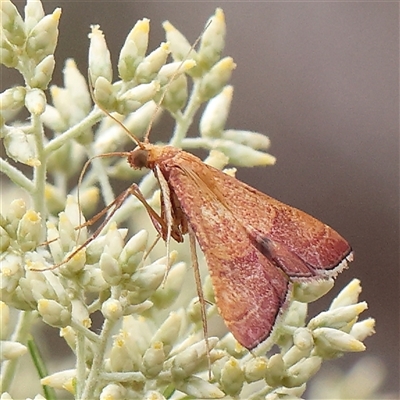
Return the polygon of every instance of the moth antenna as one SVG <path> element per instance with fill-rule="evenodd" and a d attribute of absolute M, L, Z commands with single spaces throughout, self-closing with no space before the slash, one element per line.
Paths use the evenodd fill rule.
<path fill-rule="evenodd" d="M 209 341 L 208 334 L 208 327 L 206 311 L 206 300 L 205 300 L 202 288 L 198 261 L 196 247 L 196 240 L 193 231 L 189 228 L 189 238 L 191 253 L 191 259 L 195 277 L 196 287 L 198 295 L 200 305 L 201 315 L 203 330 L 204 339 L 205 341 L 207 358 L 208 362 L 209 380 L 211 380 L 211 361 Z"/>
<path fill-rule="evenodd" d="M 213 21 L 209 21 L 203 29 L 201 33 L 191 47 L 167 83 L 163 89 L 160 99 L 156 105 L 156 109 L 154 111 L 148 127 L 145 134 L 143 139 L 144 143 L 149 143 L 149 135 L 156 115 L 161 106 L 166 94 L 169 87 L 177 75 L 192 51 L 196 47 L 198 43 L 201 39 L 204 33 L 208 28 Z"/>
<path fill-rule="evenodd" d="M 90 72 L 90 69 L 88 69 L 89 90 L 93 101 L 98 108 L 121 127 L 136 144 L 138 146 L 142 149 L 143 149 L 143 145 L 139 139 L 131 132 L 127 128 L 124 124 L 115 117 L 107 110 L 100 104 L 99 104 L 95 98 L 93 88 L 93 84 Z"/>

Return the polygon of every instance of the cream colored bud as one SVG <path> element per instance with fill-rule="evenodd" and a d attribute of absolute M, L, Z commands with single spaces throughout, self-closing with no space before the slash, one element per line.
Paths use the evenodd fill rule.
<path fill-rule="evenodd" d="M 102 275 L 105 281 L 112 286 L 118 285 L 122 278 L 122 270 L 120 265 L 117 260 L 107 253 L 102 253 L 100 260 L 99 265 L 102 272 Z"/>
<path fill-rule="evenodd" d="M 369 336 L 370 336 L 375 333 L 375 320 L 372 318 L 366 318 L 368 319 L 358 322 L 356 322 L 351 329 L 350 334 L 352 336 L 356 339 L 360 341 L 366 340 L 365 339 Z"/>
<path fill-rule="evenodd" d="M 1 0 L 1 14 L 2 34 L 9 40 L 11 44 L 18 46 L 22 46 L 24 43 L 26 38 L 25 34 L 24 23 L 20 14 L 15 6 L 11 1 L 7 0 Z"/>
<path fill-rule="evenodd" d="M 271 386 L 280 386 L 283 378 L 286 374 L 286 370 L 284 362 L 281 354 L 274 354 L 268 361 L 266 378 L 266 382 Z"/>
<path fill-rule="evenodd" d="M 67 59 L 64 66 L 63 73 L 65 86 L 68 91 L 73 102 L 74 108 L 80 109 L 83 117 L 90 111 L 92 104 L 87 82 L 85 76 L 81 73 L 77 67 L 76 62 L 72 59 Z"/>
<path fill-rule="evenodd" d="M 21 108 L 24 104 L 26 92 L 25 88 L 21 86 L 16 86 L 12 88 L 7 89 L 0 94 L 0 110 L 2 111 L 13 110 L 17 110 Z"/>
<path fill-rule="evenodd" d="M 198 55 L 199 65 L 200 65 L 207 70 L 213 66 L 220 58 L 225 45 L 226 26 L 224 14 L 222 8 L 217 8 L 214 16 L 212 16 L 206 24 L 206 29 L 202 36 L 199 50 L 198 51 Z"/>
<path fill-rule="evenodd" d="M 207 357 L 207 349 L 205 341 L 203 340 L 193 344 L 177 354 L 173 360 L 173 364 L 171 372 L 176 379 L 181 380 L 185 379 L 194 373 L 199 366 Z M 210 350 L 214 348 L 218 341 L 218 338 L 212 337 L 207 339 Z"/>
<path fill-rule="evenodd" d="M 65 370 L 53 374 L 41 379 L 41 385 L 46 385 L 52 387 L 56 389 L 65 389 L 70 391 L 71 387 L 74 388 L 74 386 L 72 383 L 76 378 L 76 369 L 71 369 L 69 370 Z"/>
<path fill-rule="evenodd" d="M 194 60 L 185 60 L 187 61 L 169 63 L 162 66 L 156 78 L 160 83 L 163 86 L 169 83 L 173 76 L 176 79 L 179 75 L 184 73 L 192 69 L 196 64 Z"/>
<path fill-rule="evenodd" d="M 42 223 L 41 218 L 39 214 L 32 210 L 28 210 L 24 215 L 20 221 L 18 226 L 17 233 L 17 239 L 23 251 L 31 251 L 35 249 L 41 241 Z"/>
<path fill-rule="evenodd" d="M 143 361 L 141 371 L 147 378 L 154 378 L 161 372 L 163 368 L 163 364 L 165 360 L 165 356 L 162 342 L 153 342 L 151 346 L 147 349 L 143 356 Z"/>
<path fill-rule="evenodd" d="M 260 133 L 249 131 L 239 130 L 229 129 L 231 130 L 226 130 L 222 132 L 221 138 L 227 140 L 233 141 L 240 144 L 250 147 L 257 150 L 264 149 L 268 149 L 270 146 L 270 139 L 266 136 Z"/>
<path fill-rule="evenodd" d="M 233 94 L 233 86 L 226 86 L 221 92 L 210 100 L 207 105 L 204 111 L 200 121 L 199 127 L 201 136 L 206 137 L 221 137 L 222 132 L 226 123 L 229 112 Z"/>
<path fill-rule="evenodd" d="M 133 80 L 136 72 L 136 68 L 144 58 L 148 47 L 149 31 L 149 19 L 145 18 L 142 20 L 137 21 L 135 25 L 128 35 L 120 53 L 118 64 L 118 71 L 121 78 L 125 81 L 129 82 Z"/>
<path fill-rule="evenodd" d="M 42 4 L 40 1 L 32 0 L 27 0 L 26 5 L 24 10 L 25 18 L 24 23 L 25 21 L 25 29 L 28 33 L 45 15 Z"/>
<path fill-rule="evenodd" d="M 167 319 L 164 321 L 155 333 L 151 341 L 152 343 L 159 342 L 163 343 L 164 353 L 168 355 L 179 336 L 179 331 L 180 331 L 184 316 L 183 310 L 180 310 L 180 312 L 171 312 Z"/>
<path fill-rule="evenodd" d="M 323 296 L 332 289 L 334 283 L 334 279 L 326 279 L 322 280 L 306 282 L 299 282 L 294 285 L 293 295 L 294 299 L 301 302 L 308 303 L 314 301 Z"/>
<path fill-rule="evenodd" d="M 322 362 L 321 357 L 314 356 L 300 360 L 300 361 L 288 369 L 287 375 L 283 380 L 283 385 L 287 387 L 296 387 L 300 386 L 305 383 L 313 376 L 317 373 L 321 366 Z"/>
<path fill-rule="evenodd" d="M 315 317 L 311 319 L 307 327 L 312 330 L 324 326 L 333 328 L 340 329 L 347 325 L 349 323 L 353 321 L 355 322 L 360 313 L 367 309 L 368 307 L 366 302 L 362 302 L 356 304 L 340 307 L 335 308 L 326 312 L 322 312 Z"/>
<path fill-rule="evenodd" d="M 127 391 L 122 385 L 118 384 L 112 383 L 107 385 L 102 389 L 102 390 L 100 394 L 100 400 L 118 400 L 126 398 L 126 393 Z"/>
<path fill-rule="evenodd" d="M 7 155 L 16 161 L 31 166 L 38 166 L 41 164 L 39 160 L 36 156 L 35 147 L 31 139 L 22 129 L 15 127 L 8 127 L 3 141 Z"/>
<path fill-rule="evenodd" d="M 28 55 L 38 63 L 44 59 L 47 55 L 53 54 L 57 44 L 58 36 L 58 26 L 61 13 L 61 8 L 56 8 L 52 14 L 44 16 L 29 33 L 26 43 L 26 51 Z"/>
<path fill-rule="evenodd" d="M 360 341 L 356 339 L 349 334 L 333 328 L 321 327 L 323 328 L 318 328 L 313 331 L 313 334 L 316 345 L 320 348 L 319 351 L 327 350 L 331 352 L 359 352 L 365 350 L 365 345 Z"/>
<path fill-rule="evenodd" d="M 53 54 L 48 54 L 35 68 L 34 74 L 30 80 L 29 78 L 29 83 L 32 88 L 38 88 L 36 89 L 46 90 L 52 78 L 55 66 L 55 59 Z M 41 114 L 44 112 L 42 110 Z M 45 103 L 46 105 L 46 100 Z"/>
<path fill-rule="evenodd" d="M 266 375 L 267 371 L 267 367 L 268 361 L 266 357 L 256 357 L 250 359 L 244 366 L 244 373 L 246 381 L 250 383 L 264 379 Z"/>
<path fill-rule="evenodd" d="M 215 384 L 210 383 L 196 376 L 191 376 L 183 381 L 176 382 L 176 389 L 181 391 L 189 395 L 190 397 L 198 399 L 223 398 L 226 394 L 216 387 Z"/>
<path fill-rule="evenodd" d="M 89 53 L 89 70 L 92 84 L 96 85 L 97 78 L 102 77 L 111 83 L 113 74 L 110 53 L 107 46 L 103 32 L 100 30 L 99 25 L 92 25 L 91 28 L 91 32 L 89 35 L 90 40 Z"/>
<path fill-rule="evenodd" d="M 261 166 L 272 165 L 276 162 L 276 158 L 270 154 L 255 150 L 243 145 L 228 141 L 220 139 L 216 139 L 213 143 L 213 148 L 222 152 L 228 156 L 231 162 L 238 166 L 250 167 L 257 166 Z"/>
<path fill-rule="evenodd" d="M 160 46 L 147 56 L 144 59 L 137 67 L 135 75 L 135 79 L 140 83 L 145 83 L 149 82 L 154 79 L 160 70 L 164 65 L 170 52 L 168 43 L 161 43 Z"/>
<path fill-rule="evenodd" d="M 119 300 L 110 298 L 111 299 L 106 300 L 102 305 L 101 311 L 105 318 L 110 320 L 112 321 L 116 321 L 120 319 L 123 315 L 123 311 L 124 311 L 120 301 Z"/>
<path fill-rule="evenodd" d="M 231 357 L 225 364 L 223 368 L 222 368 L 220 381 L 225 393 L 229 395 L 234 397 L 239 395 L 242 389 L 244 382 L 244 374 L 241 368 L 239 362 L 235 358 Z"/>
<path fill-rule="evenodd" d="M 44 322 L 51 326 L 58 327 L 60 328 L 65 326 L 70 325 L 71 319 L 71 315 L 69 311 L 63 306 L 54 300 L 40 299 L 38 302 L 38 311 L 42 317 Z"/>
<path fill-rule="evenodd" d="M 29 112 L 34 115 L 42 115 L 46 107 L 46 98 L 44 92 L 40 89 L 32 89 L 27 91 L 25 99 L 25 105 Z"/>
<path fill-rule="evenodd" d="M 347 286 L 340 291 L 340 292 L 332 302 L 330 309 L 334 309 L 340 307 L 357 303 L 360 294 L 362 290 L 360 280 L 354 278 Z"/>
<path fill-rule="evenodd" d="M 143 257 L 143 253 L 146 249 L 148 240 L 148 232 L 144 230 L 138 231 L 138 233 L 131 237 L 124 247 L 119 257 L 119 262 L 125 274 L 126 273 L 133 273 L 136 269 L 139 263 Z"/>
<path fill-rule="evenodd" d="M 10 360 L 15 359 L 22 356 L 23 355 L 27 352 L 27 347 L 18 342 L 8 341 L 4 341 L 4 340 L 0 342 L 0 359 L 3 360 Z"/>
<path fill-rule="evenodd" d="M 160 86 L 159 82 L 153 81 L 147 84 L 142 84 L 135 87 L 129 90 L 122 95 L 118 99 L 118 105 L 117 112 L 123 114 L 127 114 L 136 110 L 149 101 L 152 100 L 159 90 Z"/>
<path fill-rule="evenodd" d="M 231 57 L 225 57 L 212 67 L 210 71 L 202 78 L 201 85 L 200 95 L 203 101 L 207 101 L 217 95 L 225 86 L 229 81 L 231 77 L 233 71 L 236 67 L 236 65 Z"/>
<path fill-rule="evenodd" d="M 163 27 L 166 33 L 166 38 L 170 46 L 171 52 L 173 57 L 175 61 L 182 61 L 185 59 L 197 59 L 197 54 L 195 50 L 190 48 L 192 47 L 190 43 L 182 33 L 172 25 L 168 20 L 163 23 Z"/>

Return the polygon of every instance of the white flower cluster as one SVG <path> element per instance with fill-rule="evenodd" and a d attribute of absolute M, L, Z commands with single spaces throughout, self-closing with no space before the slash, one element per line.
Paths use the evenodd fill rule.
<path fill-rule="evenodd" d="M 64 87 L 50 86 L 61 9 L 45 16 L 40 0 L 27 0 L 24 20 L 10 0 L 1 0 L 1 61 L 6 67 L 18 69 L 26 85 L 10 88 L 0 94 L 0 135 L 8 156 L 17 163 L 0 158 L 0 171 L 31 196 L 31 209 L 23 200 L 3 201 L 0 217 L 0 278 L 1 400 L 12 399 L 10 388 L 18 362 L 28 349 L 37 366 L 41 356 L 28 345 L 35 318 L 58 329 L 75 356 L 75 367 L 50 374 L 38 366 L 42 386 L 70 391 L 78 399 L 114 399 L 221 398 L 227 396 L 239 398 L 299 398 L 304 391 L 306 383 L 318 370 L 323 360 L 340 356 L 344 352 L 364 350 L 363 340 L 373 332 L 374 320 L 356 321 L 367 304 L 358 302 L 359 281 L 352 281 L 326 311 L 306 322 L 307 304 L 328 291 L 332 285 L 331 281 L 295 286 L 293 301 L 272 337 L 250 354 L 229 334 L 220 339 L 208 337 L 208 348 L 203 336 L 201 313 L 194 285 L 187 285 L 185 274 L 188 249 L 184 245 L 169 255 L 155 256 L 147 231 L 152 229 L 149 219 L 139 223 L 145 212 L 136 198 L 127 199 L 98 236 L 90 236 L 84 216 L 94 214 L 100 193 L 107 204 L 115 199 L 108 176 L 129 180 L 143 176 L 128 167 L 126 160 L 116 161 L 113 157 L 97 158 L 99 154 L 117 151 L 129 140 L 126 129 L 114 121 L 121 121 L 134 137 L 144 137 L 160 110 L 167 110 L 177 123 L 169 144 L 184 148 L 204 148 L 211 152 L 205 162 L 221 169 L 228 163 L 247 166 L 272 164 L 276 159 L 264 151 L 269 147 L 269 139 L 259 133 L 225 128 L 233 91 L 228 83 L 235 65 L 231 57 L 222 57 L 226 29 L 223 11 L 218 8 L 205 27 L 197 51 L 169 21 L 164 23 L 167 41 L 147 55 L 150 22 L 146 19 L 136 22 L 119 54 L 117 70 L 120 80 L 114 82 L 110 54 L 103 34 L 98 26 L 91 27 L 89 55 L 90 81 L 96 105 L 92 105 L 89 85 L 73 60 L 66 60 L 64 71 Z M 159 210 L 159 192 L 154 192 L 155 179 L 148 174 L 138 185 L 151 206 Z M 85 158 L 91 158 L 91 169 L 79 178 L 79 206 L 77 200 L 78 188 L 69 191 L 68 181 L 81 171 Z M 206 103 L 200 122 L 198 138 L 185 138 L 196 112 Z M 118 223 L 132 217 L 143 230 L 128 238 L 128 229 L 119 228 Z M 12 123 L 13 117 L 24 106 L 32 116 L 26 123 Z M 214 302 L 210 280 L 206 278 L 202 289 L 208 302 Z M 101 315 L 101 328 L 97 331 L 91 328 L 95 315 Z M 18 163 L 29 165 L 34 172 L 27 175 Z M 55 398 L 49 391 L 39 395 L 34 399 Z M 210 305 L 207 310 L 209 318 L 216 313 L 216 307 Z M 52 104 L 47 104 L 46 90 L 50 93 Z M 115 119 L 104 118 L 104 110 Z M 45 127 L 53 134 L 44 137 Z M 275 343 L 280 349 L 269 353 Z M 10 315 L 16 313 L 17 324 Z"/>

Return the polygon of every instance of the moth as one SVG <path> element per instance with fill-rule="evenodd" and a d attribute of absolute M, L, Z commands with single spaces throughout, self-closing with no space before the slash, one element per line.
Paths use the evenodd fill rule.
<path fill-rule="evenodd" d="M 169 244 L 171 238 L 182 243 L 185 234 L 189 234 L 192 243 L 196 239 L 205 256 L 212 282 L 217 307 L 228 328 L 239 343 L 248 349 L 252 349 L 265 340 L 270 334 L 278 317 L 289 297 L 292 283 L 298 281 L 309 281 L 334 277 L 346 267 L 353 257 L 352 249 L 346 240 L 333 229 L 304 212 L 284 204 L 213 167 L 207 165 L 194 155 L 174 147 L 156 145 L 146 142 L 138 142 L 137 148 L 125 154 L 131 167 L 137 169 L 148 168 L 153 171 L 161 190 L 161 216 L 147 205 L 147 209 L 158 233 Z M 135 184 L 127 192 L 135 195 L 146 205 L 144 198 L 139 193 Z"/>

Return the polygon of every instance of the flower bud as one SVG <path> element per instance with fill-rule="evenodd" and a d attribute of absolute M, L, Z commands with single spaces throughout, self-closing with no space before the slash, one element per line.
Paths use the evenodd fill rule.
<path fill-rule="evenodd" d="M 214 16 L 212 16 L 206 24 L 206 28 L 201 38 L 200 46 L 198 52 L 198 64 L 205 70 L 209 70 L 220 58 L 225 45 L 226 26 L 225 21 L 225 17 L 222 8 L 217 8 Z"/>
<path fill-rule="evenodd" d="M 3 34 L 11 44 L 18 46 L 22 46 L 26 40 L 24 23 L 20 14 L 15 6 L 11 1 L 7 0 L 2 0 L 1 5 L 1 19 Z"/>
<path fill-rule="evenodd" d="M 52 14 L 44 16 L 29 33 L 26 43 L 26 49 L 27 55 L 38 63 L 42 61 L 47 56 L 54 53 L 57 44 L 58 34 L 58 25 L 61 14 L 61 8 L 56 8 Z"/>
<path fill-rule="evenodd" d="M 210 71 L 202 77 L 201 85 L 200 94 L 202 101 L 206 101 L 212 98 L 218 94 L 224 87 L 230 79 L 233 71 L 236 67 L 236 65 L 231 57 L 225 57 L 212 67 Z"/>
<path fill-rule="evenodd" d="M 221 375 L 220 382 L 226 394 L 235 397 L 239 395 L 242 389 L 244 381 L 244 373 L 240 367 L 239 363 L 235 358 L 231 357 L 225 364 L 221 371 Z"/>
<path fill-rule="evenodd" d="M 339 353 L 346 352 L 359 352 L 365 350 L 365 345 L 360 341 L 356 339 L 349 334 L 336 329 L 323 327 L 322 328 L 318 328 L 313 331 L 313 335 L 318 352 L 320 354 L 325 358 L 329 358 L 334 357 Z"/>
<path fill-rule="evenodd" d="M 365 302 L 357 303 L 357 304 L 334 308 L 334 309 L 324 312 L 322 312 L 315 317 L 311 319 L 308 324 L 308 328 L 312 330 L 316 329 L 317 327 L 321 327 L 325 326 L 337 329 L 341 329 L 349 323 L 353 321 L 355 322 L 359 314 L 368 308 L 367 303 Z"/>
<path fill-rule="evenodd" d="M 303 282 L 299 282 L 294 285 L 293 298 L 299 302 L 308 303 L 312 302 L 323 296 L 333 288 L 334 282 L 333 278 L 324 280 L 313 281 Z"/>
<path fill-rule="evenodd" d="M 163 368 L 163 364 L 165 360 L 165 356 L 162 342 L 153 342 L 151 346 L 146 351 L 143 356 L 143 359 L 141 371 L 147 378 L 154 378 L 161 372 Z"/>
<path fill-rule="evenodd" d="M 244 366 L 244 375 L 247 382 L 250 383 L 264 379 L 266 375 L 267 371 L 267 363 L 268 361 L 266 357 L 254 357 L 249 360 Z"/>
<path fill-rule="evenodd" d="M 18 226 L 17 233 L 17 239 L 21 247 L 24 252 L 34 250 L 38 245 L 41 241 L 41 233 L 42 229 L 41 218 L 39 214 L 32 210 L 28 210 L 24 215 L 20 221 Z"/>
<path fill-rule="evenodd" d="M 23 107 L 25 99 L 26 91 L 25 87 L 20 86 L 16 86 L 9 89 L 7 89 L 0 94 L 0 111 L 13 110 L 17 110 Z"/>
<path fill-rule="evenodd" d="M 191 69 L 196 65 L 195 61 L 191 60 L 185 60 L 187 61 L 169 63 L 162 66 L 156 78 L 160 82 L 161 86 L 168 84 L 171 80 L 173 76 L 175 80 L 179 75 L 183 74 Z"/>
<path fill-rule="evenodd" d="M 24 23 L 25 21 L 25 30 L 28 32 L 32 30 L 41 19 L 45 16 L 42 4 L 40 1 L 30 0 L 31 1 L 27 0 L 26 5 L 24 10 L 25 18 Z"/>
<path fill-rule="evenodd" d="M 100 400 L 117 400 L 126 398 L 126 393 L 127 391 L 122 385 L 118 384 L 112 383 L 107 385 L 102 389 L 102 390 L 100 394 Z"/>
<path fill-rule="evenodd" d="M 107 253 L 102 253 L 100 260 L 99 265 L 102 272 L 102 275 L 105 281 L 112 286 L 115 286 L 119 284 L 122 278 L 122 270 L 120 265 L 117 260 Z"/>
<path fill-rule="evenodd" d="M 105 318 L 110 320 L 112 321 L 116 321 L 120 319 L 123 315 L 123 311 L 124 311 L 120 301 L 119 300 L 110 298 L 111 299 L 106 300 L 102 305 L 101 311 Z"/>
<path fill-rule="evenodd" d="M 356 339 L 360 341 L 366 340 L 365 339 L 369 336 L 370 336 L 375 333 L 375 320 L 372 318 L 366 318 L 368 319 L 358 322 L 356 322 L 351 329 L 350 334 L 352 336 Z"/>
<path fill-rule="evenodd" d="M 145 57 L 143 61 L 139 64 L 136 71 L 135 78 L 139 83 L 145 83 L 149 82 L 155 78 L 157 74 L 164 65 L 170 52 L 168 43 L 161 43 L 160 46 L 151 53 Z"/>
<path fill-rule="evenodd" d="M 118 72 L 122 80 L 129 82 L 133 80 L 135 75 L 137 66 L 141 63 L 145 56 L 148 47 L 149 31 L 149 19 L 145 18 L 144 19 L 137 21 L 135 25 L 128 35 L 120 53 L 118 64 Z"/>
<path fill-rule="evenodd" d="M 34 145 L 28 136 L 23 130 L 17 127 L 8 127 L 7 132 L 5 136 L 3 141 L 7 155 L 16 161 L 33 167 L 38 166 L 42 163 L 36 158 L 35 149 Z"/>
<path fill-rule="evenodd" d="M 127 114 L 131 112 L 135 111 L 139 108 L 145 103 L 153 99 L 156 94 L 160 89 L 160 85 L 158 81 L 153 81 L 147 84 L 141 84 L 129 90 L 122 95 L 118 99 L 118 106 L 116 111 L 122 114 Z"/>
<path fill-rule="evenodd" d="M 206 360 L 207 356 L 207 349 L 205 340 L 201 340 L 185 349 L 177 354 L 173 361 L 173 365 L 171 371 L 174 377 L 178 380 L 184 380 L 191 375 L 198 369 L 202 362 Z M 212 337 L 208 339 L 208 344 L 210 350 L 214 348 L 218 341 L 218 338 Z"/>
<path fill-rule="evenodd" d="M 29 85 L 33 88 L 41 89 L 42 90 L 46 90 L 52 78 L 55 66 L 55 60 L 53 54 L 49 54 L 36 66 L 32 78 L 29 79 Z"/>
<path fill-rule="evenodd" d="M 184 107 L 188 99 L 187 78 L 185 74 L 180 74 L 177 78 L 170 82 L 167 87 L 164 88 L 165 94 L 162 102 L 162 106 L 172 112 L 176 112 Z"/>
<path fill-rule="evenodd" d="M 201 136 L 206 137 L 221 137 L 222 132 L 226 123 L 227 118 L 229 113 L 233 92 L 233 86 L 226 86 L 221 92 L 210 100 L 207 105 L 204 111 L 200 121 L 199 127 Z"/>
<path fill-rule="evenodd" d="M 332 302 L 330 309 L 334 309 L 340 307 L 357 303 L 360 294 L 362 289 L 360 283 L 359 279 L 354 279 L 344 288 L 340 292 Z"/>
<path fill-rule="evenodd" d="M 176 382 L 176 389 L 181 391 L 185 393 L 191 397 L 198 399 L 221 398 L 225 397 L 225 394 L 213 384 L 206 381 L 196 376 L 192 376 L 182 381 Z"/>
<path fill-rule="evenodd" d="M 66 370 L 59 372 L 53 374 L 41 379 L 41 384 L 52 387 L 56 389 L 63 389 L 67 390 L 71 393 L 74 393 L 75 389 L 73 382 L 76 378 L 76 370 L 71 368 L 70 370 Z"/>
<path fill-rule="evenodd" d="M 266 379 L 267 384 L 273 387 L 281 385 L 282 380 L 286 373 L 285 365 L 281 354 L 274 354 L 268 361 Z"/>
<path fill-rule="evenodd" d="M 300 386 L 305 383 L 313 376 L 317 373 L 320 368 L 322 361 L 321 357 L 314 356 L 312 357 L 303 359 L 288 369 L 287 375 L 283 380 L 283 385 L 289 388 L 294 387 Z"/>
<path fill-rule="evenodd" d="M 166 38 L 170 46 L 171 51 L 174 61 L 182 61 L 186 59 L 196 59 L 197 55 L 195 50 L 190 48 L 192 47 L 190 43 L 182 33 L 172 25 L 169 21 L 166 21 L 162 24 L 166 34 Z"/>
<path fill-rule="evenodd" d="M 38 302 L 38 311 L 41 315 L 44 322 L 51 326 L 61 328 L 71 324 L 71 315 L 69 311 L 63 306 L 54 300 L 40 299 Z"/>
<path fill-rule="evenodd" d="M 89 53 L 89 69 L 92 85 L 96 86 L 96 82 L 99 77 L 102 77 L 106 80 L 111 83 L 112 81 L 112 67 L 110 53 L 107 46 L 103 33 L 99 28 L 99 25 L 93 25 L 91 28 L 91 32 L 89 35 L 90 40 Z"/>
<path fill-rule="evenodd" d="M 10 360 L 15 359 L 22 356 L 23 355 L 27 352 L 27 347 L 18 342 L 8 341 L 3 341 L 5 340 L 1 341 L 0 352 L 0 359 L 3 360 Z"/>
<path fill-rule="evenodd" d="M 255 132 L 242 130 L 229 129 L 222 132 L 221 138 L 223 139 L 232 141 L 252 148 L 256 150 L 264 149 L 268 149 L 270 146 L 270 139 L 263 134 Z"/>
<path fill-rule="evenodd" d="M 238 166 L 250 167 L 257 166 L 273 165 L 277 159 L 270 154 L 255 150 L 250 148 L 246 146 L 232 142 L 220 139 L 213 140 L 213 148 L 222 152 L 228 156 L 231 162 Z"/>

